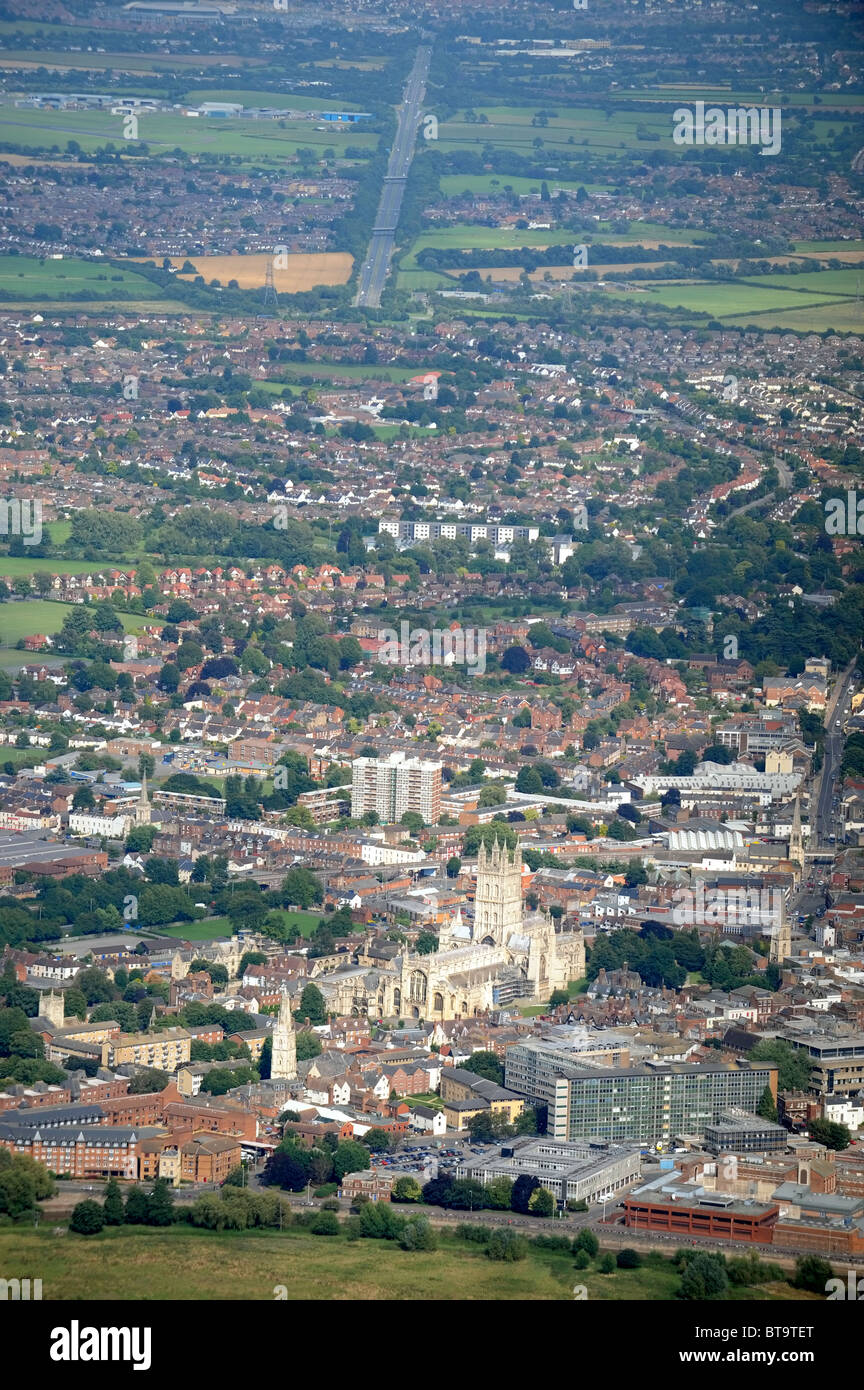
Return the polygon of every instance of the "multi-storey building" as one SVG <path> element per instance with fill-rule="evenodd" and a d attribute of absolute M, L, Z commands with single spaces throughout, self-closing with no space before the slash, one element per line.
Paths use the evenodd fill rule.
<path fill-rule="evenodd" d="M 101 1062 L 103 1066 L 114 1068 L 123 1064 L 133 1064 L 161 1070 L 170 1073 L 175 1071 L 179 1065 L 190 1060 L 191 1048 L 191 1037 L 183 1028 L 171 1028 L 158 1033 L 122 1034 L 116 1038 L 103 1042 Z"/>
<path fill-rule="evenodd" d="M 382 823 L 398 823 L 406 811 L 417 812 L 426 824 L 436 824 L 440 815 L 442 763 L 408 756 L 397 751 L 386 758 L 360 758 L 354 761 L 352 768 L 352 816 L 357 818 L 374 811 Z"/>
<path fill-rule="evenodd" d="M 777 1071 L 769 1064 L 698 1065 L 683 1063 L 652 1063 L 631 1067 L 590 1067 L 574 1061 L 572 1056 L 534 1040 L 508 1048 L 505 1059 L 505 1083 L 507 1088 L 548 1105 L 548 1135 L 561 1141 L 594 1136 L 618 1142 L 636 1142 L 668 1146 L 680 1133 L 700 1135 L 723 1112 L 733 1108 L 754 1112 L 767 1085 L 776 1099 Z"/>
<path fill-rule="evenodd" d="M 536 541 L 540 534 L 539 526 L 516 524 L 496 524 L 485 522 L 410 521 L 384 517 L 379 522 L 379 533 L 389 534 L 397 540 L 408 541 L 464 537 L 470 540 L 489 540 L 496 544 L 511 543 L 516 540 Z"/>
<path fill-rule="evenodd" d="M 147 1132 L 128 1127 L 86 1126 L 76 1125 L 44 1129 L 5 1122 L 0 1124 L 0 1144 L 15 1153 L 27 1155 L 56 1173 L 68 1174 L 73 1178 L 116 1177 L 134 1179 L 138 1178 L 138 1144 Z"/>

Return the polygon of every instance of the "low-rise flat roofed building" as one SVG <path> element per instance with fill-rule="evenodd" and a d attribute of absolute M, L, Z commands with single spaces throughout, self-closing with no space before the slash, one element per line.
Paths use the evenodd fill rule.
<path fill-rule="evenodd" d="M 779 1212 L 777 1204 L 737 1198 L 728 1194 L 709 1191 L 697 1184 L 685 1183 L 679 1173 L 664 1173 L 628 1194 L 623 1203 L 625 1225 L 628 1229 L 663 1232 L 679 1236 L 698 1236 L 760 1244 L 771 1244 Z"/>
<path fill-rule="evenodd" d="M 639 1176 L 641 1159 L 638 1145 L 618 1146 L 603 1140 L 561 1142 L 544 1138 L 527 1138 L 503 1144 L 499 1153 L 466 1164 L 462 1172 L 486 1185 L 501 1176 L 514 1180 L 523 1174 L 533 1176 L 563 1204 L 569 1200 L 584 1201 L 590 1205 L 606 1194 L 616 1192 L 629 1185 Z"/>

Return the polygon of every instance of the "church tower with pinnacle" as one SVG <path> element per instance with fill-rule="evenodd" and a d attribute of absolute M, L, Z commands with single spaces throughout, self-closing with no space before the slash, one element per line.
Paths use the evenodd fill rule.
<path fill-rule="evenodd" d="M 485 842 L 481 842 L 478 855 L 473 938 L 475 942 L 497 946 L 506 945 L 512 933 L 521 932 L 523 919 L 521 850 L 518 845 L 511 851 L 495 837 L 491 850 L 487 851 Z"/>
<path fill-rule="evenodd" d="M 280 1004 L 278 1018 L 273 1030 L 272 1041 L 271 1079 L 295 1079 L 297 1075 L 296 1038 L 290 996 L 284 992 Z"/>
<path fill-rule="evenodd" d="M 134 823 L 137 825 L 146 825 L 151 823 L 151 807 L 147 787 L 146 773 L 142 777 L 141 790 L 138 803 L 135 808 L 134 817 Z"/>

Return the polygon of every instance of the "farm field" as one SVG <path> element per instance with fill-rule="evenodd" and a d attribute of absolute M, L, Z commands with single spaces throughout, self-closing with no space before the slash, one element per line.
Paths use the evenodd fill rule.
<path fill-rule="evenodd" d="M 607 290 L 608 295 L 700 313 L 708 313 L 721 320 L 740 320 L 742 316 L 758 314 L 760 323 L 767 327 L 773 322 L 773 314 L 793 311 L 803 331 L 810 331 L 810 313 L 836 301 L 831 294 L 802 293 L 791 294 L 785 285 L 752 284 L 743 280 L 725 284 L 698 282 L 673 282 L 624 290 Z"/>
<path fill-rule="evenodd" d="M 792 292 L 811 292 L 855 296 L 860 293 L 861 283 L 861 271 L 852 268 L 847 270 L 825 270 L 813 272 L 807 272 L 788 277 L 788 283 L 783 287 Z M 757 285 L 777 285 L 777 277 L 764 276 L 746 276 L 742 283 Z"/>
<path fill-rule="evenodd" d="M 110 297 L 102 300 L 87 300 L 69 299 L 63 300 L 39 299 L 38 308 L 40 312 L 50 312 L 54 315 L 69 315 L 74 312 L 102 312 L 113 303 Z M 124 299 L 121 306 L 124 311 L 145 314 L 173 315 L 188 314 L 189 306 L 178 300 L 170 299 L 156 299 L 149 301 Z M 0 310 L 21 310 L 21 300 L 0 300 Z M 204 309 L 197 312 L 210 316 L 214 311 Z"/>
<path fill-rule="evenodd" d="M 274 268 L 274 284 L 277 292 L 291 293 L 308 290 L 320 285 L 342 285 L 349 280 L 353 266 L 353 257 L 347 253 L 287 254 L 287 268 Z M 236 280 L 240 289 L 264 288 L 267 262 L 273 258 L 263 254 L 188 257 L 198 272 L 208 281 L 218 279 L 223 286 L 227 286 L 230 280 Z M 178 268 L 184 264 L 186 257 L 174 257 L 171 262 Z M 187 275 L 179 277 L 190 281 L 193 277 Z"/>
<path fill-rule="evenodd" d="M 829 300 L 817 305 L 803 305 L 799 308 L 756 315 L 744 314 L 723 316 L 723 322 L 732 325 L 752 324 L 757 327 L 783 329 L 806 333 L 819 333 L 833 331 L 860 334 L 864 329 L 864 305 L 856 303 L 854 299 Z"/>
<path fill-rule="evenodd" d="M 121 291 L 126 302 L 133 297 L 145 302 L 165 299 L 164 291 L 133 271 L 119 270 L 111 266 L 69 258 L 55 260 L 21 256 L 0 256 L 0 297 L 17 294 L 42 306 L 50 296 L 69 300 L 78 295 L 91 296 L 99 302 L 116 298 Z"/>
<path fill-rule="evenodd" d="M 93 163 L 80 161 L 71 157 L 60 159 L 50 159 L 27 155 L 4 152 L 0 152 L 0 164 L 7 164 L 13 167 L 30 166 L 49 168 L 63 168 L 68 169 L 74 166 L 75 170 L 91 170 L 96 167 Z"/>
<path fill-rule="evenodd" d="M 466 224 L 423 233 L 417 237 L 400 262 L 400 269 L 404 271 L 421 271 L 426 268 L 417 265 L 416 257 L 419 252 L 429 247 L 448 249 L 511 250 L 526 247 L 544 249 L 550 245 L 573 245 L 577 239 L 572 231 L 548 230 L 521 230 L 506 228 L 489 228 Z"/>
<path fill-rule="evenodd" d="M 580 241 L 581 237 L 571 230 L 534 228 L 528 229 L 488 227 L 468 223 L 420 233 L 400 262 L 400 271 L 436 275 L 444 273 L 417 266 L 417 256 L 422 250 L 432 247 L 437 249 L 516 250 L 524 247 L 540 250 L 557 245 L 571 247 Z M 633 223 L 626 233 L 612 231 L 609 223 L 598 223 L 584 242 L 590 246 L 592 239 L 619 246 L 638 245 L 650 250 L 661 246 L 694 245 L 707 234 L 689 229 L 673 228 L 650 222 Z M 415 285 L 416 289 L 434 286 Z"/>
<path fill-rule="evenodd" d="M 864 253 L 864 240 L 851 240 L 803 241 L 792 243 L 792 251 L 797 254 L 822 253 L 839 256 L 846 254 L 859 254 Z"/>
<path fill-rule="evenodd" d="M 538 111 L 532 106 L 489 106 L 477 109 L 478 121 L 448 120 L 439 124 L 438 147 L 445 151 L 456 151 L 475 144 L 489 144 L 527 153 L 539 148 L 554 151 L 556 147 L 579 146 L 617 157 L 622 148 L 637 148 L 666 141 L 673 151 L 671 113 L 618 111 L 608 108 L 609 112 L 597 107 L 556 107 L 557 115 L 546 117 L 546 125 L 532 125 Z M 637 124 L 643 132 L 657 135 L 659 140 L 643 141 L 637 133 Z M 533 145 L 536 139 L 542 140 L 542 146 Z"/>
<path fill-rule="evenodd" d="M 622 90 L 618 95 L 626 99 L 639 99 L 663 101 L 691 101 L 702 99 L 708 104 L 739 105 L 769 104 L 784 107 L 811 107 L 815 105 L 815 94 L 806 92 L 784 93 L 748 92 L 734 91 L 727 87 L 693 84 L 659 85 L 652 87 Z M 856 110 L 864 109 L 864 99 L 854 94 L 832 93 L 819 93 L 819 106 Z"/>
<path fill-rule="evenodd" d="M 46 1302 L 80 1299 L 82 1287 L 93 1300 L 140 1300 L 273 1301 L 277 1285 L 286 1287 L 288 1300 L 342 1300 L 476 1301 L 523 1300 L 572 1301 L 574 1283 L 586 1286 L 589 1301 L 670 1300 L 680 1281 L 669 1260 L 654 1256 L 639 1270 L 616 1270 L 612 1275 L 574 1269 L 572 1255 L 532 1249 L 526 1259 L 516 1263 L 492 1262 L 481 1251 L 446 1234 L 434 1252 L 405 1252 L 392 1242 L 365 1239 L 350 1243 L 342 1236 L 316 1237 L 303 1230 L 236 1232 L 215 1232 L 178 1227 L 165 1231 L 143 1228 L 107 1229 L 97 1237 L 56 1236 L 22 1227 L 0 1230 L 0 1252 L 6 1267 L 41 1277 Z M 783 1283 L 730 1291 L 735 1301 L 810 1300 L 808 1296 Z"/>

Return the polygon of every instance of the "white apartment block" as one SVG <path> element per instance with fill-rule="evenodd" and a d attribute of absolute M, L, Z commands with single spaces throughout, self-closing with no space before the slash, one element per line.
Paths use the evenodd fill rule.
<path fill-rule="evenodd" d="M 440 762 L 407 757 L 404 753 L 396 752 L 385 758 L 357 758 L 352 765 L 352 817 L 359 818 L 374 811 L 382 824 L 398 823 L 406 811 L 417 812 L 426 824 L 436 824 L 440 817 L 442 766 Z"/>
<path fill-rule="evenodd" d="M 510 543 L 518 539 L 536 541 L 540 534 L 539 526 L 516 524 L 496 524 L 485 522 L 452 522 L 406 521 L 396 518 L 386 518 L 379 519 L 379 533 L 389 534 L 396 540 L 413 541 L 443 538 L 452 539 L 464 537 L 470 540 L 488 540 L 497 544 Z"/>

